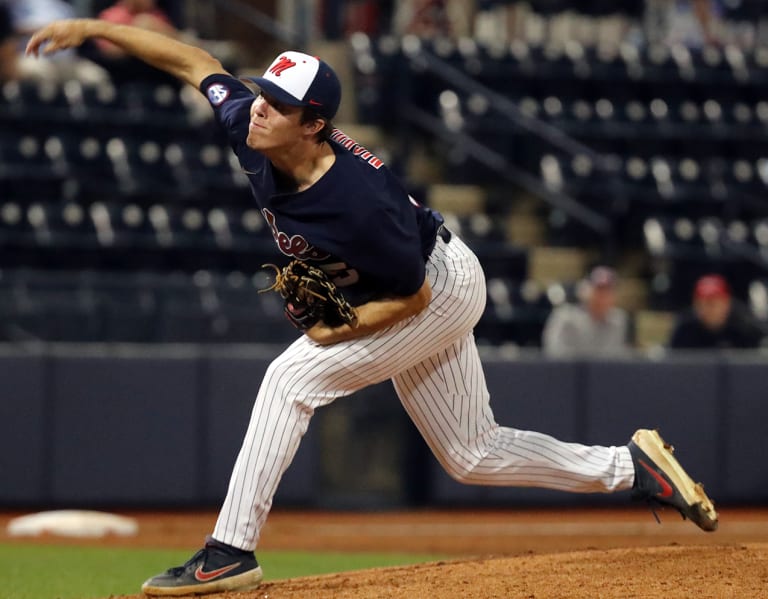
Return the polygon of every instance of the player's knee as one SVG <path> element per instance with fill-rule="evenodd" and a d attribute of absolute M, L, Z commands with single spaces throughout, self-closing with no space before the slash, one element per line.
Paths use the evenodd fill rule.
<path fill-rule="evenodd" d="M 453 479 L 462 484 L 475 484 L 475 480 L 476 464 L 472 463 L 459 463 L 454 461 L 452 462 L 443 462 L 443 466 L 448 475 Z"/>
<path fill-rule="evenodd" d="M 274 360 L 268 367 L 261 384 L 269 387 L 269 395 L 276 400 L 286 400 L 288 395 L 287 390 L 290 386 L 291 377 L 292 377 L 290 365 L 280 363 Z"/>
<path fill-rule="evenodd" d="M 283 404 L 302 410 L 307 410 L 311 416 L 314 409 L 331 403 L 336 396 L 321 385 L 309 385 L 317 381 L 308 377 L 302 370 L 302 366 L 295 360 L 285 359 L 281 356 L 269 365 L 262 380 L 262 389 L 260 393 L 264 400 L 269 401 L 274 405 Z"/>
<path fill-rule="evenodd" d="M 494 425 L 486 430 L 481 434 L 470 439 L 454 439 L 452 443 L 445 446 L 443 452 L 439 449 L 435 450 L 435 455 L 449 476 L 458 482 L 465 484 L 486 484 L 482 481 L 487 479 L 488 464 L 486 460 L 495 447 L 498 434 L 498 426 Z"/>
<path fill-rule="evenodd" d="M 469 484 L 469 479 L 470 471 L 463 469 L 458 469 L 452 468 L 450 469 L 446 469 L 447 472 L 452 479 L 460 483 L 465 484 Z"/>
<path fill-rule="evenodd" d="M 284 353 L 273 360 L 269 365 L 262 380 L 274 387 L 304 387 L 308 381 L 308 377 L 305 371 L 306 363 L 298 360 L 290 355 Z"/>

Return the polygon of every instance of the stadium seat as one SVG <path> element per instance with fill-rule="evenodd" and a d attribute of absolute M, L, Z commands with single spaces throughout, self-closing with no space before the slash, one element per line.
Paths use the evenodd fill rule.
<path fill-rule="evenodd" d="M 487 299 L 486 308 L 482 318 L 474 330 L 479 343 L 494 345 L 513 343 L 522 347 L 535 347 L 540 345 L 543 328 L 552 306 L 544 289 L 533 281 L 525 281 L 521 283 L 514 279 L 498 277 L 489 277 L 487 281 Z"/>

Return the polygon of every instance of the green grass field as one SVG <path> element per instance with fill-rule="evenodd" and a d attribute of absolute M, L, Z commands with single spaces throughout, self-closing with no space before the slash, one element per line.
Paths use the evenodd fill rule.
<path fill-rule="evenodd" d="M 142 582 L 151 576 L 172 566 L 179 565 L 191 556 L 191 551 L 129 549 L 65 546 L 0 544 L 0 599 L 88 599 L 138 593 Z M 259 561 L 264 570 L 266 580 L 271 580 L 375 567 L 380 567 L 423 562 L 439 559 L 437 555 L 364 553 L 328 553 L 275 551 L 258 553 Z"/>

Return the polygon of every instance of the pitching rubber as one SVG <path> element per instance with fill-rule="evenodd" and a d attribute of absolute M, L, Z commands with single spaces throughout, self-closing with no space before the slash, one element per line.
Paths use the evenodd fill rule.
<path fill-rule="evenodd" d="M 718 525 L 718 515 L 711 499 L 707 496 L 701 483 L 694 482 L 673 455 L 674 448 L 663 440 L 656 430 L 640 429 L 632 437 L 633 442 L 654 461 L 657 466 L 665 473 L 694 513 L 686 515 L 699 525 L 703 530 L 710 531 L 716 530 Z"/>
<path fill-rule="evenodd" d="M 240 574 L 207 583 L 183 586 L 166 587 L 150 586 L 151 579 L 145 582 L 142 586 L 142 592 L 147 595 L 154 596 L 173 596 L 198 595 L 230 591 L 246 591 L 256 589 L 260 584 L 263 578 L 261 566 Z"/>

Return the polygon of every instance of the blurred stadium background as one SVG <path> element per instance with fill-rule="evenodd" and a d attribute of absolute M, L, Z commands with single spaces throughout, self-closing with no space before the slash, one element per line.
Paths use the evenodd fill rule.
<path fill-rule="evenodd" d="M 763 1 L 679 2 L 453 1 L 159 0 L 179 34 L 205 46 L 236 74 L 260 73 L 276 51 L 289 46 L 317 53 L 336 67 L 346 87 L 337 126 L 383 159 L 403 178 L 414 197 L 440 210 L 482 260 L 489 281 L 487 309 L 475 332 L 488 364 L 489 388 L 512 395 L 493 399 L 500 421 L 582 441 L 623 443 L 636 426 L 662 426 L 689 449 L 694 473 L 714 482 L 713 493 L 736 503 L 765 500 L 767 473 L 754 465 L 762 450 L 765 385 L 763 353 L 679 355 L 662 352 L 676 312 L 688 307 L 695 279 L 708 272 L 722 273 L 756 318 L 768 323 L 768 22 Z M 248 184 L 198 93 L 135 64 L 109 62 L 88 46 L 82 52 L 36 63 L 22 57 L 0 88 L 0 361 L 4 381 L 0 462 L 14 483 L 0 488 L 0 505 L 216 505 L 222 494 L 264 366 L 297 333 L 285 323 L 278 296 L 257 292 L 268 284 L 260 265 L 277 260 L 271 233 L 250 198 Z M 350 507 L 452 503 L 573 501 L 547 492 L 462 489 L 440 475 L 385 385 L 318 415 L 277 500 L 287 504 Z M 619 272 L 619 302 L 633 320 L 635 354 L 616 359 L 546 360 L 539 353 L 543 326 L 553 307 L 574 299 L 576 285 L 594 264 L 610 264 Z M 47 5 L 78 15 L 97 15 L 109 2 L 41 2 L 36 18 L 45 21 Z M 8 37 L 18 51 L 28 29 L 12 20 Z M 12 14 L 39 3 L 5 1 Z"/>

